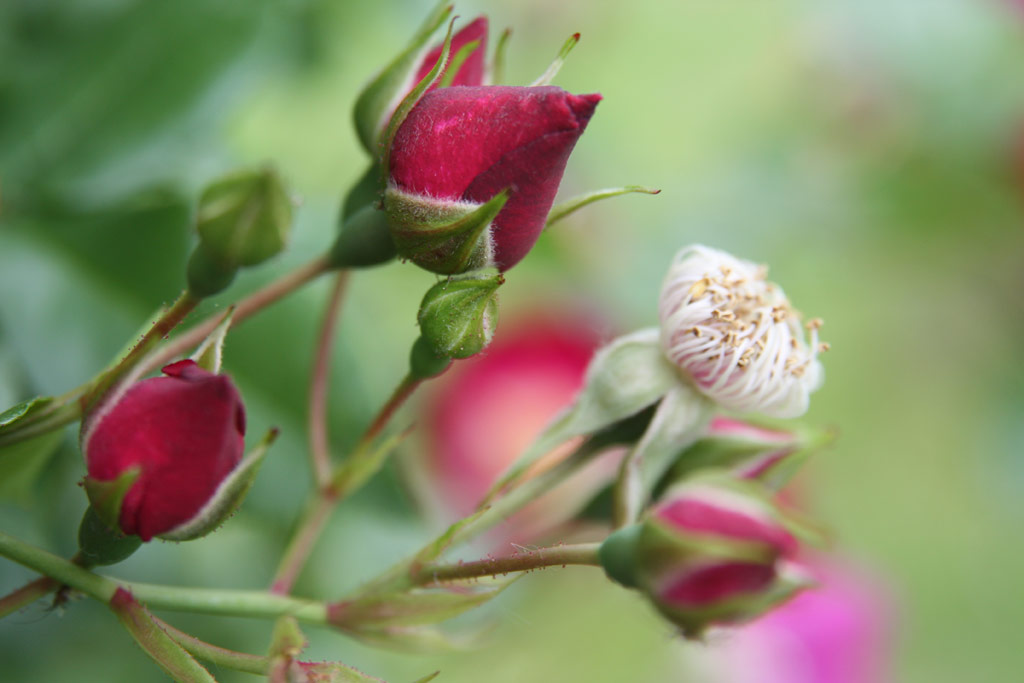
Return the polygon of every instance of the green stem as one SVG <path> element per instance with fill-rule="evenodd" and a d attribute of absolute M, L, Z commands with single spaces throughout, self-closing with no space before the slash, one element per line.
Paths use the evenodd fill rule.
<path fill-rule="evenodd" d="M 12 592 L 0 599 L 0 619 L 5 617 L 15 612 L 58 589 L 61 583 L 51 578 L 45 576 L 39 578 Z"/>
<path fill-rule="evenodd" d="M 273 618 L 288 614 L 311 623 L 326 624 L 326 607 L 323 603 L 273 594 L 263 591 L 247 591 L 212 589 L 184 588 L 160 585 L 122 582 L 96 574 L 69 561 L 0 532 L 0 554 L 35 571 L 50 577 L 104 603 L 109 603 L 118 588 L 128 591 L 138 600 L 152 607 L 178 611 L 237 616 Z"/>
<path fill-rule="evenodd" d="M 315 485 L 324 486 L 330 481 L 331 465 L 327 419 L 327 398 L 333 337 L 337 324 L 348 278 L 348 271 L 341 271 L 337 275 L 325 313 L 315 352 L 309 392 L 309 404 L 308 427 L 311 462 Z"/>
<path fill-rule="evenodd" d="M 273 594 L 287 595 L 296 581 L 311 553 L 336 504 L 359 489 L 384 462 L 372 445 L 399 408 L 424 380 L 407 375 L 400 383 L 369 425 L 346 460 L 337 466 L 330 476 L 329 485 L 317 488 L 314 498 L 307 503 L 306 511 L 297 526 L 282 558 L 271 587 Z"/>
<path fill-rule="evenodd" d="M 0 531 L 0 554 L 39 573 L 52 578 L 102 602 L 108 602 L 119 586 L 117 582 L 93 573 L 65 559 L 21 541 L 10 535 Z"/>
<path fill-rule="evenodd" d="M 451 581 L 527 571 L 553 566 L 580 565 L 600 566 L 598 551 L 600 543 L 554 546 L 528 550 L 510 556 L 449 564 L 426 564 L 416 569 L 410 577 L 411 585 L 422 586 Z"/>
<path fill-rule="evenodd" d="M 192 655 L 217 666 L 259 675 L 265 675 L 269 666 L 269 657 L 261 656 L 231 650 L 213 645 L 180 630 L 154 616 L 153 619 L 171 638 Z"/>

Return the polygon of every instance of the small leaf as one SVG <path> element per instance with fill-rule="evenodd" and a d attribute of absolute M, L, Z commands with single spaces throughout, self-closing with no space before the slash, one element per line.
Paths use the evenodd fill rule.
<path fill-rule="evenodd" d="M 216 328 L 203 341 L 191 357 L 199 366 L 214 374 L 219 373 L 221 367 L 223 346 L 227 333 L 230 329 L 235 308 L 231 306 L 222 316 Z"/>
<path fill-rule="evenodd" d="M 116 479 L 108 481 L 101 481 L 88 476 L 82 482 L 92 507 L 103 522 L 113 529 L 120 529 L 120 515 L 123 499 L 141 474 L 141 468 L 136 466 L 125 470 Z"/>
<path fill-rule="evenodd" d="M 201 537 L 213 531 L 237 510 L 253 483 L 264 458 L 278 434 L 277 429 L 271 429 L 260 443 L 249 453 L 220 485 L 211 498 L 194 518 L 159 536 L 164 540 L 185 541 Z"/>
<path fill-rule="evenodd" d="M 387 683 L 382 679 L 371 676 L 340 662 L 330 661 L 329 662 L 299 663 L 301 673 L 305 675 L 308 683 Z"/>
<path fill-rule="evenodd" d="M 20 503 L 26 503 L 31 499 L 32 486 L 43 469 L 60 446 L 64 436 L 61 430 L 44 433 L 39 436 L 0 447 L 0 499 L 11 500 Z"/>
<path fill-rule="evenodd" d="M 328 621 L 333 625 L 344 629 L 369 627 L 412 626 L 431 624 L 449 619 L 486 603 L 498 595 L 519 577 L 507 578 L 489 578 L 476 580 L 472 583 L 446 584 L 444 588 L 414 589 L 404 592 L 373 595 L 349 601 L 334 603 L 328 606 Z"/>

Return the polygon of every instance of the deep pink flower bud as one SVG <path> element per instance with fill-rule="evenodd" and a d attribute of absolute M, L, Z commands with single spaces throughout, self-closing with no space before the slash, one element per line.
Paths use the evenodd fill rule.
<path fill-rule="evenodd" d="M 173 530 L 196 518 L 241 461 L 244 449 L 245 413 L 239 393 L 228 376 L 209 373 L 190 359 L 163 367 L 164 377 L 149 378 L 132 386 L 106 406 L 101 406 L 83 427 L 82 446 L 90 479 L 99 482 L 112 482 L 135 467 L 139 474 L 121 502 L 118 520 L 121 532 L 140 536 L 145 541 Z"/>
<path fill-rule="evenodd" d="M 781 515 L 758 484 L 719 477 L 693 480 L 671 489 L 639 525 L 618 531 L 602 546 L 602 562 L 612 579 L 645 592 L 659 610 L 682 629 L 686 636 L 698 637 L 710 624 L 734 623 L 752 618 L 793 595 L 808 582 L 789 560 L 798 550 L 798 542 L 782 523 Z"/>
<path fill-rule="evenodd" d="M 602 97 L 596 94 L 576 96 L 554 86 L 530 87 L 483 86 L 442 88 L 426 93 L 398 129 L 391 147 L 389 188 L 384 202 L 400 254 L 435 272 L 458 272 L 463 269 L 494 265 L 503 271 L 518 263 L 534 245 L 544 227 L 569 156 Z M 462 257 L 462 243 L 438 246 L 434 241 L 418 250 L 402 247 L 425 237 L 434 238 L 441 220 L 451 220 L 490 201 L 506 190 L 509 197 L 484 232 L 470 232 L 474 242 Z M 418 220 L 428 227 L 409 225 Z"/>
<path fill-rule="evenodd" d="M 452 56 L 456 55 L 470 42 L 476 41 L 480 44 L 473 50 L 459 67 L 450 84 L 456 86 L 476 86 L 484 84 L 486 55 L 487 49 L 488 21 L 485 16 L 479 16 L 452 36 L 448 62 L 442 72 L 442 77 L 451 62 Z M 412 81 L 413 85 L 421 81 L 432 69 L 442 54 L 443 45 L 438 44 L 422 60 Z"/>

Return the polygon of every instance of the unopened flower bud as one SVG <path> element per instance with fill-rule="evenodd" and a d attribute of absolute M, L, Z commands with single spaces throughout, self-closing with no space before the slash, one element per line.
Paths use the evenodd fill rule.
<path fill-rule="evenodd" d="M 812 320 L 805 324 L 810 333 L 808 340 L 798 314 L 791 306 L 781 288 L 766 280 L 766 269 L 711 248 L 698 245 L 681 250 L 665 278 L 660 301 L 661 339 L 666 356 L 680 368 L 696 387 L 725 408 L 742 412 L 756 412 L 775 417 L 797 417 L 806 411 L 810 394 L 823 382 L 823 370 L 817 358 L 818 352 L 828 347 L 818 341 L 819 319 Z"/>
<path fill-rule="evenodd" d="M 797 542 L 782 523 L 778 513 L 758 486 L 751 483 L 724 479 L 696 479 L 672 488 L 639 524 L 617 531 L 602 545 L 601 556 L 608 575 L 624 585 L 642 590 L 661 613 L 681 628 L 687 637 L 698 637 L 708 625 L 733 623 L 750 619 L 789 597 L 803 585 L 786 559 L 796 552 Z"/>
<path fill-rule="evenodd" d="M 502 272 L 519 262 L 532 247 L 543 230 L 569 156 L 601 99 L 600 95 L 575 96 L 557 87 L 456 86 L 428 91 L 412 109 L 397 131 L 390 147 L 388 184 L 384 202 L 399 255 L 433 272 L 452 274 L 493 264 Z M 477 219 L 470 231 L 462 224 L 471 214 Z M 486 210 L 500 197 L 502 202 L 491 213 Z"/>
<path fill-rule="evenodd" d="M 497 290 L 504 281 L 504 277 L 494 271 L 483 271 L 445 280 L 431 287 L 423 298 L 418 316 L 422 337 L 437 357 L 455 359 L 467 358 L 480 352 L 492 339 L 497 319 Z"/>
<path fill-rule="evenodd" d="M 244 449 L 245 411 L 237 390 L 228 376 L 212 374 L 188 359 L 164 367 L 164 375 L 136 383 L 98 407 L 83 424 L 81 441 L 88 471 L 85 487 L 94 508 L 107 524 L 124 533 L 147 541 L 156 536 L 178 539 L 194 537 L 185 530 L 210 529 L 222 520 L 204 517 L 224 511 L 218 499 L 237 495 L 237 487 L 227 486 L 236 480 Z"/>
<path fill-rule="evenodd" d="M 442 4 L 428 17 L 400 54 L 393 59 L 359 94 L 354 109 L 354 120 L 359 138 L 365 149 L 373 156 L 380 154 L 377 143 L 398 103 L 432 70 L 442 54 L 442 46 L 436 46 L 424 54 L 424 50 L 431 36 L 445 21 L 453 8 Z M 452 36 L 448 58 L 441 72 L 452 85 L 479 85 L 483 83 L 488 27 L 487 17 L 480 16 Z"/>
<path fill-rule="evenodd" d="M 188 277 L 190 290 L 198 296 L 208 296 L 216 293 L 228 285 L 238 268 L 257 265 L 281 252 L 287 243 L 292 221 L 292 204 L 277 174 L 270 168 L 232 173 L 211 183 L 204 191 L 200 199 L 197 217 L 197 228 L 199 243 L 189 265 Z"/>

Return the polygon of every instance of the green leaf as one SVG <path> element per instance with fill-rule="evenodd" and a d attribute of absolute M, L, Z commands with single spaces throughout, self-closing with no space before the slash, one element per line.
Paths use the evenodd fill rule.
<path fill-rule="evenodd" d="M 378 628 L 396 626 L 414 626 L 432 624 L 449 619 L 486 603 L 498 595 L 519 577 L 508 578 L 490 578 L 475 580 L 471 583 L 453 583 L 441 588 L 418 588 L 403 592 L 370 595 L 350 601 L 332 604 L 328 611 L 330 624 L 346 629 Z"/>
<path fill-rule="evenodd" d="M 0 447 L 0 499 L 9 500 L 22 504 L 28 503 L 31 498 L 33 485 L 44 468 L 63 441 L 63 431 L 57 430 L 20 442 Z"/>
<path fill-rule="evenodd" d="M 277 429 L 271 429 L 257 446 L 247 455 L 221 484 L 211 498 L 192 519 L 169 531 L 160 535 L 161 539 L 176 541 L 192 540 L 206 535 L 220 526 L 238 509 L 252 485 L 270 446 L 278 436 Z"/>

